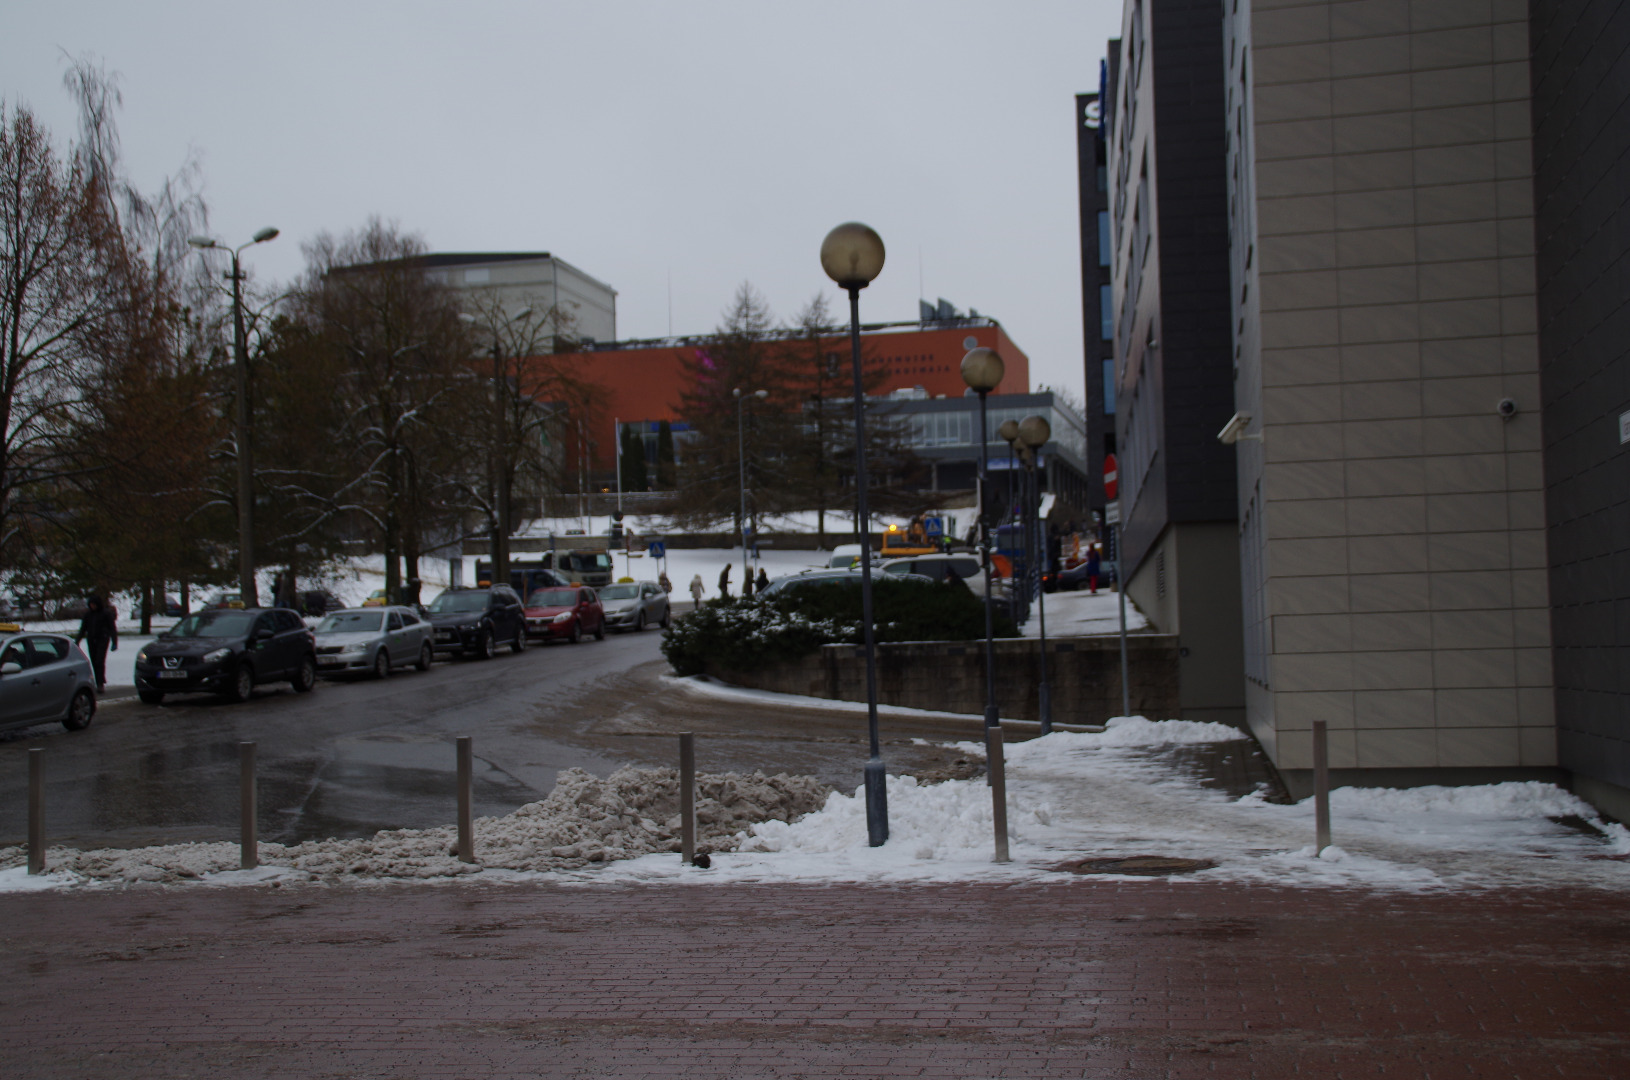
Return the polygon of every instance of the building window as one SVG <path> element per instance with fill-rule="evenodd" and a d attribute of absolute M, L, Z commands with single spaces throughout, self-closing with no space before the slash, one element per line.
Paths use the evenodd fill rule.
<path fill-rule="evenodd" d="M 1115 375 L 1113 359 L 1102 360 L 1103 400 L 1104 404 L 1103 411 L 1105 415 L 1114 415 L 1116 410 L 1115 405 Z"/>
<path fill-rule="evenodd" d="M 1109 222 L 1109 214 L 1107 210 L 1100 210 L 1098 214 L 1098 233 L 1099 267 L 1107 267 L 1111 264 L 1112 248 L 1111 232 Z"/>
<path fill-rule="evenodd" d="M 1113 340 L 1114 336 L 1115 323 L 1113 303 L 1113 287 L 1109 284 L 1100 285 L 1100 328 L 1101 338 L 1106 341 Z"/>

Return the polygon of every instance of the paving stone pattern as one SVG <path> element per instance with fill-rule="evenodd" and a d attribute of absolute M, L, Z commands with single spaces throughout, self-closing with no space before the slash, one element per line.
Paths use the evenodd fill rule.
<path fill-rule="evenodd" d="M 1054 886 L 398 887 L 133 890 L 0 896 L 0 1077 L 1061 1077 L 1127 1080 L 1203 1077 L 1624 1077 L 1630 1073 L 1630 928 L 1617 895 L 1500 892 L 1423 897 L 1076 879 Z"/>

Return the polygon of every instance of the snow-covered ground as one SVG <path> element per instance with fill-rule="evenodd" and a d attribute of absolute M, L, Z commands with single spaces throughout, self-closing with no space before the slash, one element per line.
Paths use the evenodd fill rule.
<path fill-rule="evenodd" d="M 1315 855 L 1311 799 L 1291 806 L 1268 803 L 1259 792 L 1237 798 L 1206 786 L 1172 762 L 1177 748 L 1212 742 L 1220 752 L 1250 752 L 1238 732 L 1221 724 L 1117 718 L 1100 734 L 1059 733 L 1008 747 L 1010 864 L 993 863 L 990 789 L 979 779 L 922 786 L 909 776 L 888 780 L 890 840 L 880 848 L 868 847 L 863 794 L 832 791 L 819 809 L 793 821 L 773 820 L 809 798 L 798 778 L 709 778 L 710 814 L 732 837 L 712 832 L 712 869 L 686 868 L 668 848 L 675 832 L 672 770 L 625 770 L 604 781 L 571 770 L 549 799 L 476 824 L 478 867 L 459 863 L 448 852 L 451 829 L 382 832 L 366 840 L 332 840 L 291 849 L 263 845 L 261 869 L 238 872 L 236 845 L 223 843 L 84 853 L 51 849 L 47 863 L 61 868 L 36 879 L 27 877 L 20 848 L 0 849 L 0 891 L 113 886 L 142 882 L 256 885 L 270 880 L 319 884 L 412 880 L 565 881 L 588 886 L 611 883 L 1068 881 L 1058 867 L 1086 858 L 1155 855 L 1212 860 L 1217 865 L 1172 881 L 1232 881 L 1292 887 L 1357 887 L 1414 892 L 1509 887 L 1630 888 L 1630 832 L 1599 820 L 1591 807 L 1554 786 L 1529 782 L 1459 788 L 1339 789 L 1331 795 L 1335 846 Z"/>

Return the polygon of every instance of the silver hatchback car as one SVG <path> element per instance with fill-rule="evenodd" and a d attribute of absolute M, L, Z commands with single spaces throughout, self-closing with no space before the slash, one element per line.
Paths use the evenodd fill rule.
<path fill-rule="evenodd" d="M 95 685 L 90 661 L 70 637 L 59 634 L 23 631 L 15 625 L 0 628 L 0 728 L 26 727 L 55 720 L 72 732 L 89 727 L 96 710 Z"/>
<path fill-rule="evenodd" d="M 652 624 L 666 628 L 670 621 L 669 597 L 657 583 L 647 582 L 627 582 L 601 586 L 597 591 L 603 608 L 606 628 L 618 631 L 629 629 L 639 631 Z"/>
<path fill-rule="evenodd" d="M 376 678 L 385 678 L 392 668 L 412 664 L 422 671 L 429 670 L 434 656 L 433 638 L 434 628 L 413 609 L 401 605 L 338 610 L 327 614 L 315 629 L 316 658 L 319 674 L 328 676 L 366 672 Z"/>

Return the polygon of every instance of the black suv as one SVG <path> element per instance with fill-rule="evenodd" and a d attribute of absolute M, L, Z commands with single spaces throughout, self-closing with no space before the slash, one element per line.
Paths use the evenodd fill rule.
<path fill-rule="evenodd" d="M 312 632 L 292 609 L 244 609 L 214 608 L 191 614 L 141 649 L 136 658 L 135 679 L 140 699 L 147 704 L 159 704 L 167 693 L 207 691 L 220 692 L 239 702 L 248 700 L 255 685 L 288 680 L 296 691 L 309 692 L 316 683 L 315 640 Z"/>
<path fill-rule="evenodd" d="M 527 647 L 524 611 L 520 596 L 509 586 L 495 585 L 487 588 L 449 589 L 438 596 L 425 611 L 434 628 L 434 650 L 439 653 L 456 652 L 483 659 L 492 658 L 500 642 L 507 643 L 513 652 L 520 653 Z"/>

